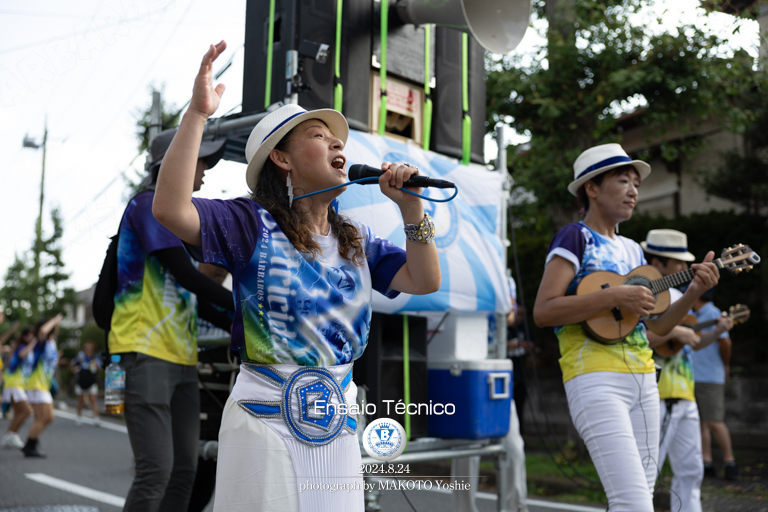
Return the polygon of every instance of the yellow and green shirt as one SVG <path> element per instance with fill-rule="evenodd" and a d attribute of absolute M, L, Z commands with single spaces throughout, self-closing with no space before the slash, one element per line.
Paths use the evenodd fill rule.
<path fill-rule="evenodd" d="M 25 389 L 29 390 L 50 391 L 57 363 L 59 359 L 57 346 L 55 340 L 49 340 L 47 341 L 38 341 L 31 353 L 33 356 L 31 372 L 26 384 Z"/>
<path fill-rule="evenodd" d="M 28 353 L 26 357 L 22 358 L 20 354 L 27 346 L 20 343 L 16 348 L 11 356 L 8 366 L 4 370 L 4 388 L 16 388 L 25 389 L 30 375 L 32 371 L 34 356 L 32 352 Z"/>
<path fill-rule="evenodd" d="M 114 297 L 115 305 L 109 336 L 110 353 L 140 352 L 170 362 L 185 365 L 197 365 L 197 300 L 195 295 L 179 285 L 173 276 L 151 253 L 159 250 L 182 246 L 181 240 L 158 222 L 151 212 L 154 192 L 148 191 L 135 197 L 126 208 L 121 225 L 118 248 L 118 289 Z"/>
<path fill-rule="evenodd" d="M 556 327 L 555 332 L 559 342 L 561 357 L 559 361 L 565 382 L 579 375 L 600 371 L 623 373 L 653 373 L 655 369 L 647 338 L 645 325 L 641 322 L 621 343 L 606 345 L 591 339 L 580 324 L 572 324 Z M 550 244 L 546 263 L 559 256 L 574 264 L 575 276 L 567 290 L 565 295 L 574 295 L 579 283 L 584 276 L 597 271 L 610 271 L 624 275 L 639 266 L 647 264 L 640 245 L 626 237 L 618 236 L 612 239 L 599 234 L 582 222 L 568 224 L 557 233 Z"/>

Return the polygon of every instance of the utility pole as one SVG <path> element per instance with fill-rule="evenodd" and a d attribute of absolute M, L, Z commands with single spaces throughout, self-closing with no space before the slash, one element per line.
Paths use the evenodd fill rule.
<path fill-rule="evenodd" d="M 47 117 L 46 115 L 44 126 L 44 134 L 42 144 L 37 144 L 34 140 L 26 135 L 23 141 L 23 147 L 38 149 L 42 146 L 42 169 L 39 202 L 39 213 L 36 225 L 36 235 L 34 247 L 34 269 L 35 283 L 38 284 L 40 276 L 40 256 L 42 249 L 42 227 L 43 215 L 44 193 L 45 167 L 46 157 L 47 135 Z"/>

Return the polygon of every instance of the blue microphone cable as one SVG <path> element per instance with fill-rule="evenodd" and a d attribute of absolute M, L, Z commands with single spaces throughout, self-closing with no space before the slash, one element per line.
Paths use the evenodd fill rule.
<path fill-rule="evenodd" d="M 373 183 L 378 181 L 378 178 L 372 177 L 367 177 L 352 181 L 332 187 L 296 197 L 294 197 L 294 201 L 311 196 L 333 190 L 353 184 L 360 184 Z M 455 190 L 454 194 L 450 197 L 446 199 L 438 199 L 427 197 L 404 188 L 399 189 L 412 195 L 432 202 L 441 203 L 447 202 L 452 200 L 458 195 L 458 187 L 454 186 Z"/>

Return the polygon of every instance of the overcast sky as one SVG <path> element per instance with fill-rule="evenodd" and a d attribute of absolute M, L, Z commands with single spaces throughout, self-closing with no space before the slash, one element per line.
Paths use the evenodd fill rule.
<path fill-rule="evenodd" d="M 135 175 L 129 164 L 138 154 L 134 113 L 150 105 L 150 86 L 165 86 L 164 99 L 181 107 L 189 98 L 193 80 L 207 46 L 225 38 L 229 50 L 214 64 L 215 71 L 234 54 L 233 66 L 219 79 L 228 86 L 217 115 L 223 114 L 241 103 L 245 1 L 207 2 L 191 0 L 77 0 L 65 1 L 41 0 L 28 3 L 0 2 L 0 142 L 2 189 L 0 204 L 0 275 L 4 275 L 16 252 L 20 254 L 31 246 L 38 209 L 42 151 L 21 147 L 25 134 L 41 143 L 46 115 L 48 128 L 45 191 L 45 231 L 50 234 L 49 209 L 59 207 L 65 219 L 64 256 L 68 271 L 73 274 L 69 284 L 80 291 L 96 281 L 110 236 L 115 233 L 124 205 L 126 186 L 121 173 Z M 207 174 L 201 197 L 231 197 L 247 193 L 242 165 L 224 161 Z M 696 0 L 676 0 L 673 11 L 656 8 L 666 24 L 695 17 Z M 757 33 L 756 22 L 745 23 L 740 35 L 731 37 L 733 46 L 745 47 L 756 56 Z M 716 22 L 718 33 L 730 33 L 735 26 L 733 18 L 722 14 Z M 539 41 L 531 29 L 518 50 L 524 52 Z M 132 168 L 141 170 L 146 156 L 140 155 Z M 494 158 L 494 146 L 489 144 L 489 158 Z"/>

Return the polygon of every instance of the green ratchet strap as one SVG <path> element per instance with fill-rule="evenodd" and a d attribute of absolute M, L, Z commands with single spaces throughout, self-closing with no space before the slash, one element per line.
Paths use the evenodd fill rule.
<path fill-rule="evenodd" d="M 266 79 L 265 88 L 264 109 L 268 108 L 271 103 L 271 85 L 272 75 L 273 53 L 274 29 L 275 7 L 275 0 L 270 0 L 269 11 L 268 36 L 267 47 Z"/>
<path fill-rule="evenodd" d="M 381 0 L 381 9 L 380 14 L 381 18 L 380 33 L 380 58 L 381 62 L 380 73 L 380 106 L 378 130 L 378 135 L 384 135 L 386 126 L 387 101 L 386 82 L 387 66 L 386 68 L 387 58 L 387 44 L 388 14 L 389 0 Z"/>
<path fill-rule="evenodd" d="M 424 64 L 424 85 L 425 99 L 423 117 L 423 149 L 429 150 L 430 146 L 432 112 L 433 104 L 432 104 L 430 83 L 431 79 L 430 64 L 431 38 L 431 25 L 427 23 L 424 27 L 425 35 L 425 40 L 424 51 L 425 55 Z"/>
<path fill-rule="evenodd" d="M 470 161 L 471 147 L 471 119 L 469 113 L 468 57 L 468 46 L 469 44 L 468 35 L 466 32 L 462 34 L 462 108 L 463 112 L 462 131 L 462 164 L 468 165 Z"/>
<path fill-rule="evenodd" d="M 340 76 L 340 63 L 341 45 L 342 23 L 342 12 L 343 0 L 337 0 L 336 19 L 336 35 L 334 57 L 335 55 L 334 74 L 334 80 L 335 84 L 334 91 L 334 106 L 333 108 L 339 112 L 342 112 L 343 93 L 343 89 Z"/>
<path fill-rule="evenodd" d="M 406 408 L 406 412 L 404 415 L 404 426 L 406 434 L 406 441 L 410 440 L 411 436 L 411 423 L 407 408 L 410 401 L 410 382 L 409 359 L 409 322 L 408 315 L 403 315 L 403 361 L 404 383 L 404 401 Z"/>

